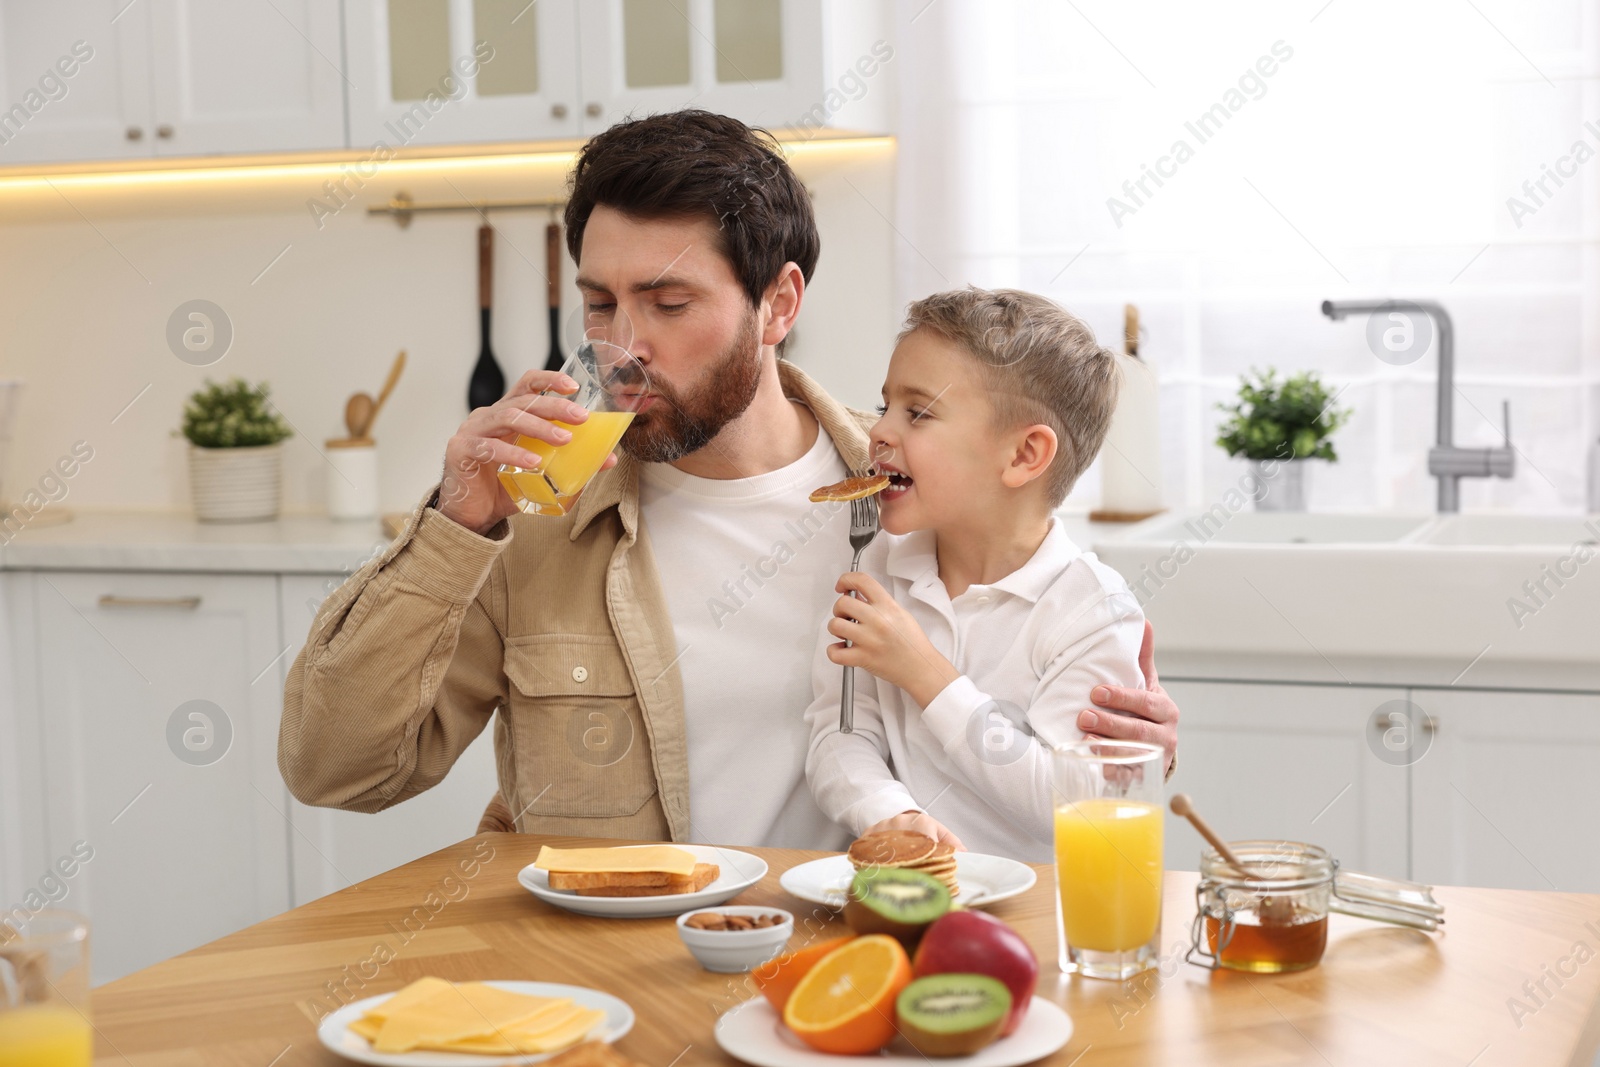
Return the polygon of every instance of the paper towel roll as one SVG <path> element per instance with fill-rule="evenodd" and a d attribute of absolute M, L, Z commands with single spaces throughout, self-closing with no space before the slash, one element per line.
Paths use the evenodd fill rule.
<path fill-rule="evenodd" d="M 1117 407 L 1101 452 L 1102 505 L 1097 517 L 1112 521 L 1128 521 L 1149 516 L 1163 510 L 1161 490 L 1159 400 L 1158 382 L 1154 371 L 1137 356 L 1119 355 L 1117 359 L 1122 378 Z"/>
<path fill-rule="evenodd" d="M 327 478 L 329 516 L 338 521 L 376 518 L 378 505 L 378 475 L 375 443 L 368 439 L 342 439 L 326 441 L 331 468 Z"/>

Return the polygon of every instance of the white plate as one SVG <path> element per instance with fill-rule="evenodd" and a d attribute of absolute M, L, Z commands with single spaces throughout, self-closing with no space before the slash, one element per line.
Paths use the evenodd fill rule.
<path fill-rule="evenodd" d="M 353 1002 L 324 1018 L 317 1031 L 319 1040 L 326 1048 L 356 1062 L 384 1067 L 460 1067 L 465 1064 L 480 1067 L 539 1063 L 557 1053 L 504 1056 L 439 1052 L 376 1053 L 367 1039 L 349 1030 L 348 1026 L 374 1007 L 396 995 L 392 992 Z M 630 1006 L 615 996 L 593 989 L 562 984 L 525 981 L 486 981 L 486 985 L 508 992 L 541 997 L 567 997 L 583 1007 L 603 1010 L 606 1016 L 591 1035 L 609 1043 L 619 1039 L 632 1028 L 636 1017 Z"/>
<path fill-rule="evenodd" d="M 601 897 L 583 896 L 571 891 L 553 890 L 549 887 L 548 873 L 530 865 L 519 871 L 518 880 L 522 886 L 542 900 L 575 913 L 603 917 L 627 917 L 632 918 L 673 917 L 692 910 L 724 903 L 763 878 L 768 870 L 767 862 L 751 854 L 721 847 L 674 843 L 672 847 L 680 848 L 693 854 L 698 862 L 714 863 L 720 867 L 720 876 L 705 889 L 698 892 L 665 896 L 623 897 Z"/>
<path fill-rule="evenodd" d="M 1035 996 L 1019 1030 L 972 1055 L 948 1060 L 930 1061 L 898 1038 L 884 1052 L 865 1056 L 844 1056 L 819 1052 L 805 1045 L 782 1023 L 768 1001 L 758 996 L 725 1013 L 716 1024 L 715 1037 L 721 1048 L 729 1054 L 756 1067 L 844 1067 L 851 1064 L 882 1065 L 900 1061 L 925 1067 L 931 1062 L 958 1064 L 964 1067 L 1010 1067 L 1030 1063 L 1058 1051 L 1070 1040 L 1073 1030 L 1072 1020 L 1058 1005 Z"/>
<path fill-rule="evenodd" d="M 1037 880 L 1035 872 L 1027 865 L 1009 858 L 958 851 L 956 877 L 960 889 L 953 902 L 969 907 L 983 905 L 1017 896 L 1031 888 Z M 835 909 L 842 908 L 855 871 L 847 856 L 841 854 L 804 863 L 789 869 L 780 878 L 780 885 L 793 896 Z"/>

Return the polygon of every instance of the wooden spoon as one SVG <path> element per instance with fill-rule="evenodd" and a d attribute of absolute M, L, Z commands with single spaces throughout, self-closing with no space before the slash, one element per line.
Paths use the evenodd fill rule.
<path fill-rule="evenodd" d="M 365 431 L 373 416 L 375 404 L 371 395 L 359 391 L 350 397 L 345 408 L 345 423 L 351 439 L 362 439 L 365 435 Z"/>
<path fill-rule="evenodd" d="M 1180 793 L 1172 797 L 1169 804 L 1170 810 L 1175 814 L 1187 819 L 1201 836 L 1214 848 L 1223 859 L 1242 873 L 1247 871 L 1245 864 L 1234 854 L 1230 848 L 1199 814 L 1194 808 L 1188 795 Z"/>
<path fill-rule="evenodd" d="M 392 366 L 386 381 L 360 432 L 354 435 L 363 438 L 369 437 L 374 423 L 387 400 L 393 391 L 404 369 L 406 362 L 406 350 L 400 350 Z"/>

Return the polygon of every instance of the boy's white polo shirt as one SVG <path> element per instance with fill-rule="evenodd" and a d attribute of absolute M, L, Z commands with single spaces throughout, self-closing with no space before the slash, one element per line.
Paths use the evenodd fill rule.
<path fill-rule="evenodd" d="M 814 700 L 807 713 L 812 745 L 806 768 L 822 811 L 855 832 L 904 810 L 923 809 L 952 830 L 969 849 L 1043 863 L 1052 857 L 1051 748 L 1081 738 L 1075 722 L 1097 684 L 1143 687 L 1138 660 L 1144 617 L 1121 575 L 1073 543 L 1054 520 L 1042 544 L 1022 567 L 991 584 L 972 586 L 952 600 L 939 577 L 934 535 L 926 530 L 903 536 L 881 534 L 863 559 L 862 569 L 878 578 L 961 674 L 923 710 L 904 691 L 857 670 L 854 734 L 837 732 L 839 667 L 827 659 L 824 648 L 838 639 L 822 629 L 813 663 Z"/>

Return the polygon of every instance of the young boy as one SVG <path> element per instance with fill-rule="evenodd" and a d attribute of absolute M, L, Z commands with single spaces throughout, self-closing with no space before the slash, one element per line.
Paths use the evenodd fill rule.
<path fill-rule="evenodd" d="M 825 814 L 855 833 L 909 824 L 962 847 L 1037 863 L 1051 860 L 1051 748 L 1081 738 L 1075 720 L 1098 683 L 1143 686 L 1138 659 L 1144 616 L 1120 575 L 1074 545 L 1051 516 L 1103 443 L 1115 403 L 1119 374 L 1114 357 L 1082 322 L 1045 298 L 1022 291 L 967 288 L 913 302 L 890 362 L 879 420 L 870 431 L 875 467 L 892 481 L 880 495 L 882 531 L 863 555 L 861 570 L 844 574 L 814 660 L 807 778 Z M 857 668 L 853 733 L 838 731 L 842 664 Z"/>

